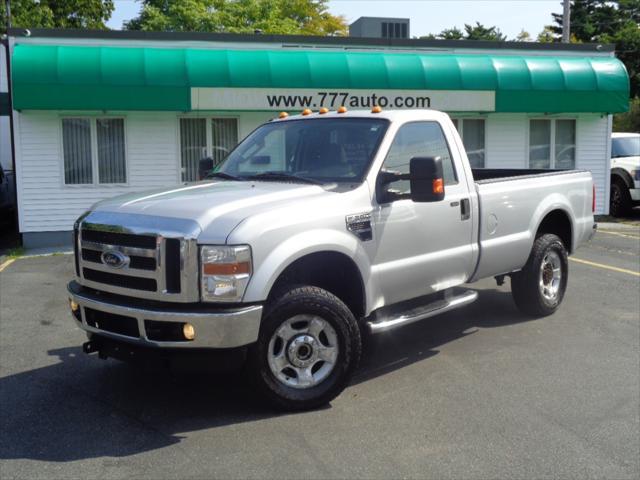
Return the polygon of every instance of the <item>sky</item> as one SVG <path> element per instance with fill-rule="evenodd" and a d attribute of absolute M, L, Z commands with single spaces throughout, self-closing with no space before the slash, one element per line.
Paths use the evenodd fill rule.
<path fill-rule="evenodd" d="M 335 15 L 343 15 L 349 24 L 361 16 L 376 16 L 410 18 L 411 36 L 420 36 L 435 33 L 454 26 L 462 29 L 465 23 L 472 24 L 477 21 L 487 26 L 497 26 L 510 39 L 514 38 L 523 28 L 535 38 L 545 25 L 552 24 L 551 12 L 562 13 L 561 0 L 376 0 L 330 0 L 329 5 L 330 12 Z M 120 29 L 123 22 L 137 16 L 141 4 L 133 0 L 115 0 L 115 11 L 107 25 L 114 29 Z"/>

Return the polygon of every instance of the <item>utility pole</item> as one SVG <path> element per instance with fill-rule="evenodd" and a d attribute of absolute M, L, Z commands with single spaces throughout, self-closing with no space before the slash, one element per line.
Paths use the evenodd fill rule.
<path fill-rule="evenodd" d="M 563 11 L 562 34 L 562 43 L 570 43 L 570 0 L 563 0 Z"/>

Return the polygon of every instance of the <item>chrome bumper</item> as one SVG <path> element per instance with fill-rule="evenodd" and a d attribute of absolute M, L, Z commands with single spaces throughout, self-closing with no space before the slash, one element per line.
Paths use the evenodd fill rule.
<path fill-rule="evenodd" d="M 75 282 L 70 282 L 67 287 L 69 298 L 79 305 L 80 319 L 72 316 L 78 327 L 88 332 L 138 345 L 164 348 L 235 348 L 257 342 L 263 306 L 255 305 L 240 308 L 215 311 L 208 311 L 187 309 L 178 311 L 182 305 L 175 305 L 176 310 L 165 309 L 160 310 L 141 308 L 126 305 L 119 300 L 105 300 L 94 294 L 88 292 Z M 195 339 L 188 341 L 157 341 L 148 338 L 145 320 L 161 322 L 190 323 L 195 328 Z M 138 337 L 130 336 L 99 328 L 99 323 L 94 327 L 87 323 L 87 308 L 100 312 L 128 317 L 122 321 L 136 322 L 139 333 Z"/>

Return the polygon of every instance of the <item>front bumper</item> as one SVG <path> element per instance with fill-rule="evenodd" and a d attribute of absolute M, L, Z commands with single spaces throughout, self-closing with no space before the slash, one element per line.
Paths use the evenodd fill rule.
<path fill-rule="evenodd" d="M 629 190 L 632 201 L 636 202 L 640 201 L 640 186 L 637 187 L 639 188 L 633 188 Z M 640 182 L 635 182 L 637 186 Z"/>
<path fill-rule="evenodd" d="M 126 298 L 102 294 L 85 289 L 76 282 L 70 282 L 67 288 L 70 299 L 79 305 L 78 315 L 71 314 L 78 327 L 88 332 L 134 344 L 163 348 L 232 348 L 244 346 L 255 342 L 258 338 L 263 306 L 259 305 L 223 309 L 207 305 L 176 305 L 157 307 L 138 305 L 136 301 L 128 302 Z M 151 338 L 150 324 L 163 321 L 162 325 L 178 325 L 188 323 L 194 326 L 195 334 L 194 340 L 168 341 L 161 341 Z M 105 322 L 95 320 L 104 318 Z"/>

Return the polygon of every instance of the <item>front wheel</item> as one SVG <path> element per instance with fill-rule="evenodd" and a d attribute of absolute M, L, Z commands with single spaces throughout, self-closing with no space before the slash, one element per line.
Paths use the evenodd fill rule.
<path fill-rule="evenodd" d="M 610 203 L 610 214 L 615 217 L 621 217 L 627 215 L 632 207 L 631 202 L 632 202 L 629 190 L 621 180 L 614 180 L 611 182 Z"/>
<path fill-rule="evenodd" d="M 359 361 L 361 350 L 360 331 L 356 320 L 346 305 L 334 295 L 320 288 L 311 286 L 291 287 L 268 304 L 258 340 L 249 351 L 249 368 L 257 387 L 268 401 L 276 407 L 287 410 L 304 410 L 316 408 L 329 402 L 341 393 L 347 385 Z"/>
<path fill-rule="evenodd" d="M 568 256 L 567 251 L 561 239 L 553 234 L 544 234 L 537 238 L 533 246 L 529 259 L 521 271 L 511 275 L 511 286 L 513 298 L 519 310 L 528 315 L 537 317 L 550 315 L 556 311 L 563 299 L 567 285 L 568 277 Z"/>

